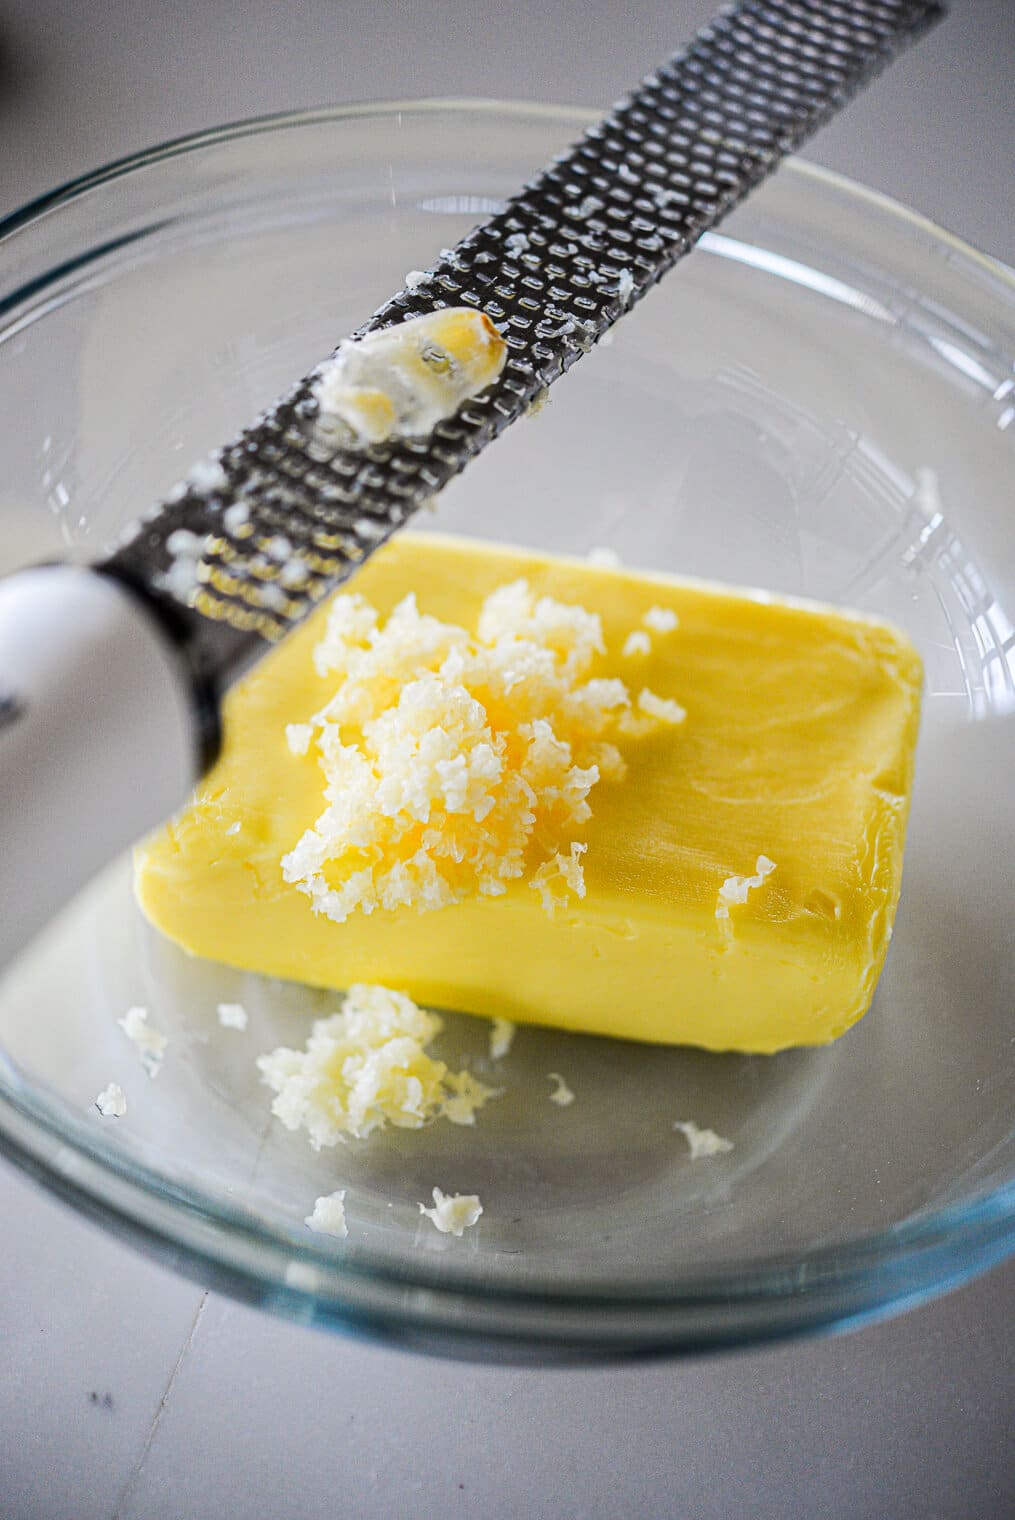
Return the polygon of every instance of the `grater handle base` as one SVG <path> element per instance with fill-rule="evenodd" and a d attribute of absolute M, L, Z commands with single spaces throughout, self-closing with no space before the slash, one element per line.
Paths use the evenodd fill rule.
<path fill-rule="evenodd" d="M 128 592 L 96 572 L 81 567 L 49 566 L 22 572 L 0 582 L 0 966 L 4 967 L 90 877 L 182 803 L 200 771 L 200 726 L 187 672 L 164 633 Z"/>

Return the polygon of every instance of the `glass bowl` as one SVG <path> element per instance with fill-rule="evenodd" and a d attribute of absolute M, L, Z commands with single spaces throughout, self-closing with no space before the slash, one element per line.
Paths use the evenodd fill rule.
<path fill-rule="evenodd" d="M 428 526 L 576 554 L 608 545 L 626 562 L 836 601 L 888 616 L 909 630 L 926 660 L 926 698 L 904 888 L 891 955 L 870 1015 L 833 1047 L 755 1058 L 656 1048 L 522 1028 L 503 1062 L 489 1064 L 487 1021 L 449 1016 L 440 1052 L 506 1089 L 471 1131 L 446 1125 L 376 1137 L 317 1155 L 274 1121 L 253 1058 L 279 1043 L 302 1044 L 310 1018 L 335 1008 L 337 998 L 188 959 L 149 928 L 133 903 L 130 861 L 117 862 L 21 955 L 0 984 L 0 1141 L 5 1152 L 77 1207 L 198 1280 L 303 1320 L 385 1334 L 419 1346 L 485 1356 L 559 1358 L 709 1347 L 846 1324 L 920 1299 L 999 1259 L 1013 1244 L 1014 1169 L 1011 902 L 1015 559 L 1010 522 L 1015 284 L 1010 273 L 886 200 L 797 161 L 786 165 L 555 390 L 549 409 L 512 431 L 447 490 Z M 39 201 L 0 226 L 0 418 L 4 568 L 53 555 L 87 558 L 400 286 L 408 268 L 424 267 L 588 125 L 588 115 L 551 107 L 429 102 L 334 109 L 256 121 L 177 142 L 95 174 Z M 439 1235 L 417 1210 L 435 1185 L 482 1196 L 483 1221 L 462 1239 Z M 131 1004 L 144 1004 L 171 1042 L 158 1080 L 148 1080 L 116 1021 Z M 315 1196 L 347 1187 L 348 1240 L 313 1235 L 303 1224 Z M 735 1140 L 733 1152 L 694 1162 L 672 1121 L 689 1116 Z M 129 1093 L 127 1117 L 101 1120 L 93 1098 L 111 1080 Z M 249 1031 L 222 1030 L 214 1013 L 220 1000 L 247 1005 Z M 548 1103 L 547 1071 L 563 1071 L 578 1100 L 565 1110 Z M 39 820 L 39 845 L 59 871 L 62 845 Z"/>

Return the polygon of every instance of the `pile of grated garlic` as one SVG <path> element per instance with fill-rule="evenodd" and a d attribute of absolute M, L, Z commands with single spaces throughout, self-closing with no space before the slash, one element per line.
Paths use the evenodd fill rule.
<path fill-rule="evenodd" d="M 426 1048 L 444 1028 L 440 1017 L 418 1007 L 408 996 L 382 986 L 361 984 L 350 987 L 337 1014 L 315 1022 L 304 1050 L 280 1047 L 256 1059 L 264 1082 L 276 1092 L 271 1110 L 289 1131 L 306 1130 L 312 1149 L 319 1150 L 350 1138 L 361 1139 L 387 1126 L 415 1129 L 440 1116 L 460 1125 L 473 1125 L 476 1113 L 496 1092 L 466 1071 L 452 1073 L 444 1062 L 429 1055 Z"/>
<path fill-rule="evenodd" d="M 325 634 L 313 653 L 318 674 L 337 678 L 335 695 L 309 722 L 286 730 L 294 755 L 314 754 L 325 774 L 324 812 L 282 860 L 283 877 L 309 898 L 315 911 L 341 924 L 355 911 L 443 908 L 478 893 L 496 897 L 518 878 L 530 882 L 547 911 L 585 892 L 581 842 L 573 837 L 590 818 L 589 795 L 600 780 L 622 780 L 626 763 L 608 736 L 633 705 L 623 680 L 589 677 L 594 659 L 605 651 L 601 618 L 585 609 L 536 595 L 525 579 L 500 586 L 483 602 L 475 633 L 420 612 L 411 594 L 383 621 L 360 594 L 339 595 L 332 603 Z"/>

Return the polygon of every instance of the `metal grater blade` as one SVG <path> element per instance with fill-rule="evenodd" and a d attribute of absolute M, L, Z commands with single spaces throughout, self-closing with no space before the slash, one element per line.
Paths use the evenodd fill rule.
<path fill-rule="evenodd" d="M 936 0 L 742 0 L 728 9 L 486 222 L 435 262 L 422 285 L 395 294 L 361 329 L 362 333 L 454 304 L 482 308 L 503 331 L 510 355 L 498 381 L 423 438 L 401 440 L 356 451 L 326 452 L 314 435 L 315 402 L 308 376 L 137 525 L 99 568 L 153 599 L 187 656 L 210 701 L 313 608 L 560 376 L 718 220 L 941 13 Z"/>

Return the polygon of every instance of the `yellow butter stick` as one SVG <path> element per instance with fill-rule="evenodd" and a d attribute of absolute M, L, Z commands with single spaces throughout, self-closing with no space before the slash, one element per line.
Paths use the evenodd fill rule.
<path fill-rule="evenodd" d="M 408 593 L 415 593 L 419 614 L 476 634 L 491 596 L 500 607 L 507 587 L 524 580 L 531 624 L 539 606 L 582 609 L 601 625 L 601 643 L 571 682 L 605 702 L 610 721 L 589 717 L 588 698 L 560 697 L 550 728 L 572 746 L 572 769 L 599 777 L 565 804 L 539 792 L 518 875 L 497 881 L 489 857 L 503 824 L 441 813 L 442 798 L 465 798 L 460 766 L 442 769 L 434 844 L 461 828 L 458 863 L 443 858 L 451 901 L 430 911 L 394 902 L 405 876 L 398 851 L 420 851 L 428 820 L 404 821 L 419 801 L 403 786 L 394 802 L 389 776 L 375 793 L 389 813 L 359 821 L 364 842 L 310 869 L 326 806 L 320 718 L 341 685 L 334 669 L 320 670 L 327 615 L 323 610 L 227 698 L 225 750 L 189 808 L 139 850 L 136 885 L 143 910 L 159 929 L 197 956 L 326 988 L 373 982 L 401 989 L 424 1005 L 645 1041 L 760 1053 L 832 1041 L 868 1010 L 884 960 L 898 899 L 919 712 L 921 662 L 904 635 L 882 622 L 827 608 L 451 538 L 403 534 L 370 559 L 348 585 L 382 631 Z M 520 719 L 503 753 L 500 786 L 522 752 Z M 485 828 L 485 888 L 471 862 L 475 828 Z M 333 743 L 361 739 L 346 701 Z M 402 753 L 384 718 L 372 756 Z M 508 725 L 493 697 L 491 723 Z M 399 702 L 398 680 L 384 701 Z"/>

